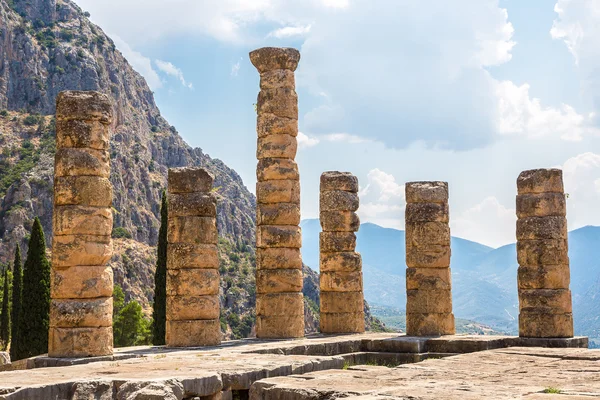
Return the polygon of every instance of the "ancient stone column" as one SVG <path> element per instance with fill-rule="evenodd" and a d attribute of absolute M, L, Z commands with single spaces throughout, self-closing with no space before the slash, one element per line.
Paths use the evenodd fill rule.
<path fill-rule="evenodd" d="M 200 167 L 168 169 L 168 226 L 167 275 L 166 345 L 176 347 L 207 346 L 221 344 L 219 291 L 220 285 L 219 260 L 217 247 L 218 235 L 216 222 L 217 206 L 216 194 L 211 192 L 214 178 L 209 172 Z"/>
<path fill-rule="evenodd" d="M 49 357 L 80 357 L 110 355 L 113 351 L 112 312 L 113 273 L 111 267 L 107 265 L 112 255 L 111 231 L 113 226 L 112 203 L 112 186 L 109 180 L 110 172 L 109 147 L 109 128 L 112 118 L 112 107 L 108 96 L 96 92 L 66 91 L 58 94 L 56 108 L 56 145 L 54 191 L 53 236 L 49 341 Z"/>
<path fill-rule="evenodd" d="M 455 333 L 454 316 L 452 312 L 450 257 L 450 240 L 448 193 L 448 186 L 446 182 L 410 182 L 405 185 L 406 201 L 405 223 L 406 257 L 407 270 L 406 275 L 407 301 L 406 314 L 407 335 L 416 336 L 426 336 L 449 335 Z"/>
<path fill-rule="evenodd" d="M 299 51 L 289 48 L 261 48 L 250 53 L 250 60 L 260 73 L 260 90 L 257 103 L 257 160 L 257 235 L 256 239 L 257 257 L 256 286 L 257 290 L 256 309 L 257 318 L 256 333 L 258 338 L 291 338 L 304 336 L 304 307 L 302 291 L 303 281 L 301 253 L 300 208 L 300 188 L 298 167 L 294 160 L 297 151 L 298 117 L 298 106 L 294 74 L 300 58 Z"/>
<path fill-rule="evenodd" d="M 358 179 L 350 173 L 333 171 L 322 173 L 320 181 L 320 223 L 323 230 L 320 234 L 320 329 L 322 333 L 357 333 L 365 331 L 362 261 L 359 253 L 355 252 L 356 242 L 355 232 L 359 231 L 360 221 L 355 211 L 359 208 L 358 188 Z"/>
<path fill-rule="evenodd" d="M 544 338 L 557 337 L 564 338 L 573 337 L 572 297 L 569 289 L 570 279 L 567 232 L 566 205 L 561 169 L 538 169 L 521 172 L 517 181 L 518 194 L 516 199 L 517 227 L 518 286 L 520 311 L 519 318 L 519 336 L 524 337 Z"/>

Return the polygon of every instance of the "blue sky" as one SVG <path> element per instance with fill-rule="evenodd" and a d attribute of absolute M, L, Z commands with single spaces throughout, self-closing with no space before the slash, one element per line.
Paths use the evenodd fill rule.
<path fill-rule="evenodd" d="M 361 219 L 389 227 L 404 228 L 404 182 L 412 180 L 449 180 L 452 234 L 496 247 L 514 241 L 516 178 L 521 170 L 543 167 L 564 168 L 570 229 L 600 222 L 600 14 L 599 0 L 271 0 L 76 0 L 111 37 L 133 66 L 145 77 L 164 116 L 176 127 L 188 143 L 227 163 L 241 175 L 249 189 L 254 192 L 256 159 L 255 104 L 259 79 L 248 59 L 248 52 L 262 46 L 286 46 L 300 48 L 302 58 L 297 74 L 300 115 L 300 148 L 297 158 L 301 174 L 303 219 L 318 216 L 318 178 L 324 170 L 346 170 L 357 175 L 361 184 Z"/>

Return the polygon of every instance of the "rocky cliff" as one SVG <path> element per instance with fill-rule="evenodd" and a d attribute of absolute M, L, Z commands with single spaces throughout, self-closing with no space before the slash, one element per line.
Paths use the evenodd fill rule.
<path fill-rule="evenodd" d="M 111 178 L 115 195 L 113 206 L 114 220 L 115 256 L 111 262 L 115 272 L 115 281 L 123 287 L 128 298 L 138 299 L 147 311 L 152 300 L 155 251 L 159 226 L 159 208 L 161 193 L 166 187 L 167 170 L 171 167 L 197 165 L 209 169 L 214 175 L 218 196 L 218 224 L 220 241 L 222 284 L 223 328 L 234 336 L 244 336 L 253 318 L 249 311 L 253 307 L 255 211 L 255 198 L 246 188 L 238 174 L 218 159 L 212 159 L 200 149 L 188 146 L 173 127 L 163 118 L 143 77 L 134 70 L 105 33 L 88 20 L 86 13 L 70 0 L 0 0 L 0 262 L 9 262 L 17 242 L 24 248 L 34 215 L 41 218 L 48 244 L 51 240 L 52 191 L 53 175 L 55 98 L 61 90 L 95 90 L 106 93 L 113 99 L 115 114 L 111 147 Z M 306 269 L 307 279 L 314 283 L 318 278 L 312 270 Z M 309 311 L 310 328 L 316 328 L 315 315 Z"/>

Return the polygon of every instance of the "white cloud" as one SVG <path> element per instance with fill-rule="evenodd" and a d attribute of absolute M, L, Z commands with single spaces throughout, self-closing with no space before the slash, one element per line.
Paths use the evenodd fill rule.
<path fill-rule="evenodd" d="M 318 144 L 320 141 L 318 138 L 309 136 L 301 132 L 298 132 L 297 138 L 298 146 L 299 149 L 303 149 L 307 148 L 312 147 Z"/>
<path fill-rule="evenodd" d="M 361 188 L 359 195 L 361 202 L 358 213 L 363 222 L 371 222 L 386 227 L 400 229 L 404 230 L 404 219 L 405 199 L 404 186 L 397 183 L 394 176 L 375 167 L 367 175 L 367 185 Z"/>
<path fill-rule="evenodd" d="M 193 84 L 186 81 L 183 74 L 182 70 L 170 62 L 160 60 L 156 59 L 155 63 L 159 70 L 170 76 L 177 78 L 181 83 L 184 86 L 190 89 L 193 89 Z"/>
<path fill-rule="evenodd" d="M 600 155 L 592 152 L 587 152 L 568 159 L 562 166 L 565 191 L 568 195 L 567 202 L 567 219 L 569 223 L 569 229 L 575 229 L 587 225 L 600 225 L 600 195 Z"/>
<path fill-rule="evenodd" d="M 136 71 L 140 73 L 146 80 L 150 89 L 155 90 L 162 87 L 162 82 L 157 72 L 153 69 L 151 59 L 134 50 L 122 39 L 117 35 L 111 35 L 112 38 L 117 48 L 123 55 Z"/>
<path fill-rule="evenodd" d="M 342 9 L 348 7 L 350 1 L 346 0 L 322 0 L 324 5 L 327 7 L 336 8 L 340 8 Z"/>
<path fill-rule="evenodd" d="M 515 242 L 516 216 L 516 212 L 514 208 L 508 208 L 498 202 L 496 197 L 491 196 L 486 198 L 478 204 L 466 210 L 456 217 L 451 218 L 450 223 L 453 236 L 459 237 L 471 240 L 493 247 L 499 247 L 503 245 Z"/>
<path fill-rule="evenodd" d="M 368 139 L 346 133 L 332 133 L 330 134 L 324 135 L 323 139 L 332 142 L 344 142 L 354 144 L 369 142 L 372 140 Z"/>
<path fill-rule="evenodd" d="M 269 33 L 268 37 L 274 37 L 279 39 L 300 36 L 304 36 L 310 32 L 311 24 L 303 26 L 288 26 L 281 28 L 275 30 Z"/>
<path fill-rule="evenodd" d="M 238 60 L 235 64 L 232 65 L 230 74 L 233 78 L 234 77 L 238 76 L 240 68 L 241 68 L 241 58 L 239 62 Z"/>

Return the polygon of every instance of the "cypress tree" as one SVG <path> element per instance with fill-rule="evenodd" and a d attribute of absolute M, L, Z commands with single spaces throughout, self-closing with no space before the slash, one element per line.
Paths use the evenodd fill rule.
<path fill-rule="evenodd" d="M 10 351 L 11 359 L 16 360 L 17 358 L 17 351 L 19 339 L 20 337 L 18 327 L 19 329 L 19 320 L 21 312 L 22 291 L 23 273 L 22 267 L 20 246 L 17 244 L 15 252 L 15 257 L 13 267 L 13 279 L 12 298 L 11 319 L 12 323 L 11 328 L 11 345 Z"/>
<path fill-rule="evenodd" d="M 4 349 L 8 346 L 10 329 L 9 304 L 9 284 L 8 265 L 4 270 L 4 282 L 3 289 L 2 306 L 0 318 L 0 344 Z"/>
<path fill-rule="evenodd" d="M 165 345 L 166 319 L 166 284 L 167 262 L 167 229 L 168 221 L 167 198 L 165 191 L 162 194 L 161 213 L 161 224 L 159 232 L 157 255 L 157 260 L 155 276 L 155 284 L 153 308 L 153 314 L 152 333 L 154 345 Z"/>
<path fill-rule="evenodd" d="M 33 224 L 26 261 L 24 268 L 22 295 L 22 307 L 19 319 L 19 341 L 17 359 L 27 358 L 46 353 L 48 349 L 48 339 L 50 296 L 50 264 L 46 256 L 46 246 L 44 233 L 39 218 L 36 217 Z"/>

